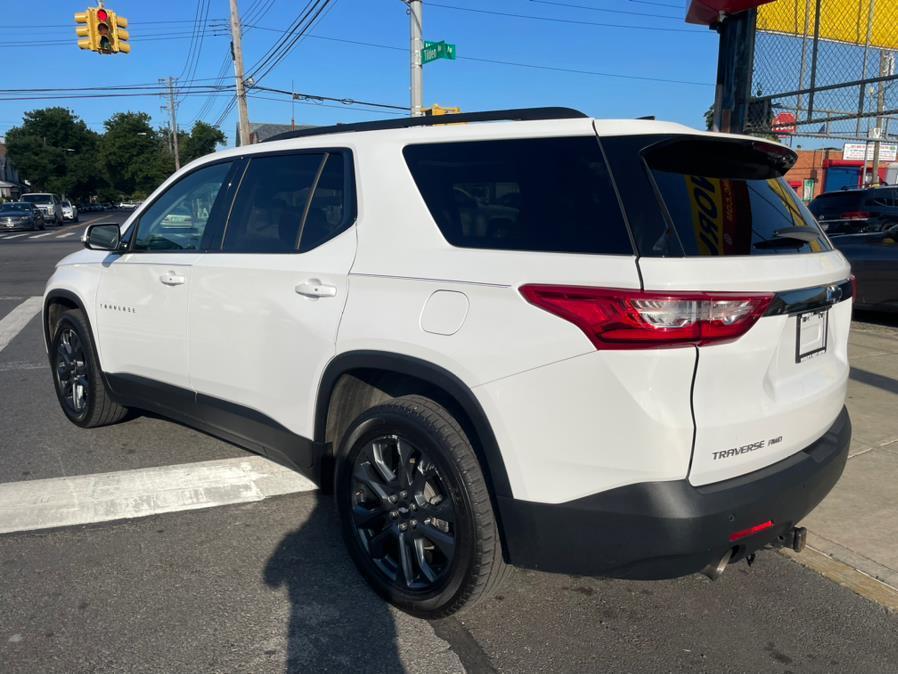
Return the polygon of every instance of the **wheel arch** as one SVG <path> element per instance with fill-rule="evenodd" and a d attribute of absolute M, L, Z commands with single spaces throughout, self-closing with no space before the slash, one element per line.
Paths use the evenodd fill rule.
<path fill-rule="evenodd" d="M 501 501 L 512 496 L 507 470 L 491 425 L 482 407 L 471 389 L 456 376 L 441 366 L 407 355 L 376 351 L 353 351 L 337 355 L 326 367 L 319 386 L 315 413 L 314 440 L 327 448 L 328 461 L 332 461 L 343 432 L 353 420 L 366 409 L 396 397 L 414 393 L 430 397 L 453 413 L 469 436 L 488 485 L 504 548 L 505 544 L 500 507 Z M 332 469 L 331 465 L 322 472 L 322 486 L 326 485 Z"/>
<path fill-rule="evenodd" d="M 89 315 L 83 302 L 77 294 L 69 290 L 61 289 L 55 289 L 48 292 L 44 299 L 42 315 L 43 332 L 46 348 L 49 354 L 53 333 L 61 315 L 65 311 L 71 309 L 77 309 L 81 311 L 90 330 L 92 340 L 97 341 L 90 319 Z"/>

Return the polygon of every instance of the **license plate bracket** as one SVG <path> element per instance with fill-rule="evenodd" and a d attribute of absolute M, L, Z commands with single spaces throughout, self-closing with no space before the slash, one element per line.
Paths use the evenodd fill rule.
<path fill-rule="evenodd" d="M 817 309 L 796 315 L 796 349 L 795 353 L 796 363 L 800 363 L 818 354 L 826 352 L 827 348 L 829 309 Z"/>

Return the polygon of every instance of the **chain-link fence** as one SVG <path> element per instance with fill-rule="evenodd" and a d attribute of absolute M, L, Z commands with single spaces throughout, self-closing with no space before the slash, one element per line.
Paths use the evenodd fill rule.
<path fill-rule="evenodd" d="M 777 0 L 772 4 L 763 6 L 759 12 L 753 76 L 753 97 L 747 120 L 749 133 L 786 137 L 829 138 L 840 141 L 895 140 L 898 136 L 898 0 Z"/>

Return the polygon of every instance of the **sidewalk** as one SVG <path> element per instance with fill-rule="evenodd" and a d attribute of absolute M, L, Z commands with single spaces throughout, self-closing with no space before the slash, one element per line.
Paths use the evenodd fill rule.
<path fill-rule="evenodd" d="M 824 501 L 801 523 L 809 529 L 808 548 L 794 559 L 894 610 L 898 610 L 898 328 L 856 321 L 852 325 L 849 347 L 850 375 L 847 404 L 853 425 L 853 434 L 848 463 L 840 481 Z"/>

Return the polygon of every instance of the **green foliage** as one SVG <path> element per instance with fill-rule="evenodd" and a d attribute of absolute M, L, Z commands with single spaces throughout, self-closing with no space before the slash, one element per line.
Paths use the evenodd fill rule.
<path fill-rule="evenodd" d="M 66 108 L 54 107 L 29 112 L 24 115 L 23 124 L 10 130 L 6 135 L 9 156 L 23 177 L 31 182 L 33 190 L 48 191 L 79 201 L 98 195 L 103 201 L 117 201 L 124 196 L 143 198 L 150 193 L 176 169 L 170 146 L 168 129 L 153 129 L 147 113 L 121 112 L 113 115 L 104 123 L 105 131 L 102 135 L 92 131 Z M 197 121 L 189 133 L 179 132 L 180 157 L 182 165 L 212 152 L 226 140 L 219 128 Z"/>

